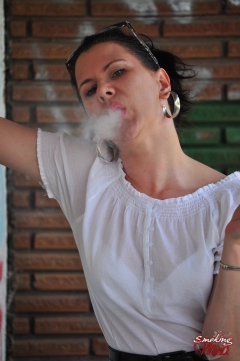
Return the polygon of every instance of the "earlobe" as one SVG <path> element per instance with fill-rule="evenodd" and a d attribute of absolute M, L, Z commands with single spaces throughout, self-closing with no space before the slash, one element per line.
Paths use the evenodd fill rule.
<path fill-rule="evenodd" d="M 170 79 L 166 71 L 162 68 L 161 67 L 158 71 L 157 69 L 158 75 L 159 87 L 159 97 L 162 99 L 167 99 L 169 96 L 171 90 L 171 86 Z"/>

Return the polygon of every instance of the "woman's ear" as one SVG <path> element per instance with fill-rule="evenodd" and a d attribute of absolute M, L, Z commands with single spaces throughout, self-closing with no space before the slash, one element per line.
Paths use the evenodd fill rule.
<path fill-rule="evenodd" d="M 169 96 L 171 89 L 170 79 L 166 71 L 162 68 L 161 68 L 157 70 L 157 73 L 159 85 L 159 98 L 162 99 L 167 99 Z"/>

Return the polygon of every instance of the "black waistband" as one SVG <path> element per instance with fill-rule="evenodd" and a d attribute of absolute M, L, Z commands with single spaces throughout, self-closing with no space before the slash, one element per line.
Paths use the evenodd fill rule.
<path fill-rule="evenodd" d="M 142 355 L 123 352 L 115 350 L 109 346 L 109 359 L 112 361 L 177 361 L 186 360 L 193 361 L 208 360 L 205 355 L 200 355 L 200 353 L 195 351 L 190 352 L 180 351 L 161 354 L 154 356 Z"/>

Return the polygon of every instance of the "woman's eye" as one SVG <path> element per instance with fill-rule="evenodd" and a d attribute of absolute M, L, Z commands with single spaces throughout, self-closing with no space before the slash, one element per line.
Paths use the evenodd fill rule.
<path fill-rule="evenodd" d="M 118 77 L 125 73 L 125 69 L 119 69 L 113 73 L 113 77 Z"/>
<path fill-rule="evenodd" d="M 97 87 L 95 86 L 91 88 L 87 91 L 86 96 L 90 96 L 94 94 L 95 94 Z"/>

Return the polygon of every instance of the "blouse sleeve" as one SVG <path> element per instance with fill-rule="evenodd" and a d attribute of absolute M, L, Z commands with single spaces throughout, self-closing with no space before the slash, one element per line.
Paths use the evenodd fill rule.
<path fill-rule="evenodd" d="M 89 171 L 96 157 L 95 145 L 92 141 L 71 137 L 65 133 L 59 132 L 55 133 L 45 132 L 39 129 L 38 131 L 37 148 L 37 153 L 38 161 L 43 188 L 46 190 L 48 197 L 56 199 L 60 205 L 64 213 L 70 221 L 74 211 L 78 207 L 84 203 Z"/>
<path fill-rule="evenodd" d="M 220 262 L 222 254 L 225 236 L 225 231 L 228 224 L 231 220 L 235 211 L 240 204 L 240 172 L 236 172 L 229 176 L 231 181 L 225 184 L 224 179 L 221 186 L 216 195 L 216 202 L 213 208 L 213 214 L 214 222 L 217 228 L 218 232 L 218 237 L 219 241 L 213 251 L 214 255 L 214 275 L 219 273 Z"/>

